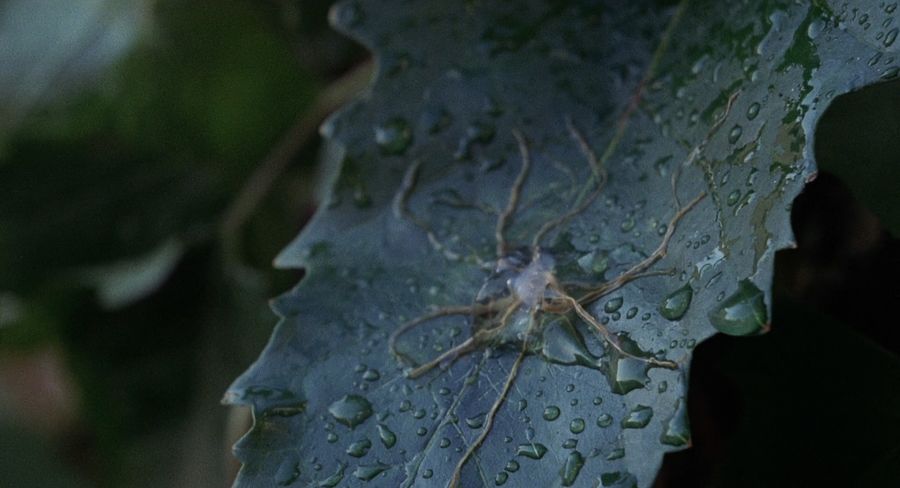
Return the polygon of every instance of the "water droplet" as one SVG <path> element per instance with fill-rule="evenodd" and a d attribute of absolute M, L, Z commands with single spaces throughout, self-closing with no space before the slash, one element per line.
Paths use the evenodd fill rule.
<path fill-rule="evenodd" d="M 615 297 L 605 303 L 604 308 L 605 313 L 611 313 L 615 312 L 620 309 L 624 302 L 623 297 Z"/>
<path fill-rule="evenodd" d="M 433 477 L 433 470 L 431 469 L 427 469 L 423 471 L 422 478 L 425 479 L 429 479 Z"/>
<path fill-rule="evenodd" d="M 439 442 L 439 447 L 442 448 L 448 448 L 451 443 L 450 439 L 446 438 L 441 438 Z"/>
<path fill-rule="evenodd" d="M 395 433 L 390 430 L 387 426 L 383 424 L 379 424 L 377 428 L 379 436 L 383 444 L 387 448 L 392 448 L 396 443 L 397 439 Z"/>
<path fill-rule="evenodd" d="M 651 407 L 643 405 L 637 405 L 628 413 L 627 417 L 622 420 L 622 428 L 642 428 L 648 425 L 653 415 L 653 411 Z"/>
<path fill-rule="evenodd" d="M 686 312 L 692 300 L 693 291 L 689 284 L 676 290 L 668 295 L 663 301 L 659 308 L 660 314 L 665 318 L 671 321 L 678 320 L 682 318 Z"/>
<path fill-rule="evenodd" d="M 347 395 L 330 405 L 328 411 L 338 422 L 347 426 L 353 428 L 362 423 L 372 415 L 372 407 L 369 401 L 362 397 L 357 395 Z"/>
<path fill-rule="evenodd" d="M 365 456 L 368 452 L 372 445 L 371 441 L 368 439 L 361 439 L 350 444 L 346 451 L 347 454 L 354 457 L 361 457 Z"/>
<path fill-rule="evenodd" d="M 664 444 L 675 446 L 686 446 L 690 441 L 690 432 L 687 408 L 686 403 L 682 398 L 676 401 L 676 407 L 672 417 L 666 423 L 660 440 Z"/>
<path fill-rule="evenodd" d="M 623 448 L 618 448 L 611 450 L 609 454 L 606 456 L 606 460 L 611 460 L 609 461 L 620 459 L 624 457 L 625 455 L 625 449 Z"/>
<path fill-rule="evenodd" d="M 602 473 L 600 477 L 600 486 L 605 488 L 619 483 L 623 478 L 622 473 L 617 471 L 615 472 L 610 472 Z"/>
<path fill-rule="evenodd" d="M 282 486 L 287 486 L 295 482 L 299 477 L 301 473 L 299 462 L 292 456 L 290 456 L 281 463 L 276 471 L 275 478 L 276 483 Z"/>
<path fill-rule="evenodd" d="M 742 134 L 742 127 L 739 125 L 734 125 L 730 131 L 728 137 L 729 142 L 733 144 L 737 142 L 740 138 Z"/>
<path fill-rule="evenodd" d="M 509 472 L 513 473 L 519 470 L 520 466 L 518 462 L 514 460 L 509 460 L 506 465 L 504 469 Z"/>
<path fill-rule="evenodd" d="M 739 189 L 736 189 L 729 193 L 727 197 L 726 204 L 729 206 L 733 206 L 735 205 L 740 201 L 741 193 Z"/>
<path fill-rule="evenodd" d="M 608 254 L 600 251 L 594 251 L 581 256 L 577 261 L 577 263 L 582 270 L 601 278 L 609 266 L 609 261 Z"/>
<path fill-rule="evenodd" d="M 738 290 L 725 299 L 708 314 L 709 321 L 719 331 L 729 335 L 747 335 L 761 332 L 767 327 L 767 312 L 762 291 L 748 279 L 744 279 L 738 285 Z"/>
<path fill-rule="evenodd" d="M 553 421 L 557 419 L 560 415 L 561 412 L 558 406 L 549 406 L 544 409 L 543 414 L 543 418 L 548 421 Z"/>
<path fill-rule="evenodd" d="M 500 486 L 504 485 L 507 481 L 509 477 L 508 473 L 504 471 L 500 471 L 495 477 L 495 478 L 494 482 L 496 486 Z"/>
<path fill-rule="evenodd" d="M 399 410 L 402 414 L 402 412 L 406 412 L 412 409 L 412 405 L 410 401 L 408 400 L 402 400 L 399 406 Z"/>
<path fill-rule="evenodd" d="M 570 452 L 560 472 L 562 480 L 562 486 L 567 487 L 572 486 L 575 482 L 584 464 L 584 457 L 579 451 L 575 450 L 575 451 Z"/>
<path fill-rule="evenodd" d="M 631 319 L 635 317 L 636 316 L 638 312 L 638 308 L 636 307 L 630 307 L 626 313 L 626 317 L 627 319 Z"/>
<path fill-rule="evenodd" d="M 580 418 L 576 418 L 571 421 L 569 427 L 570 431 L 575 434 L 578 434 L 584 431 L 585 427 L 585 423 L 584 419 Z"/>
<path fill-rule="evenodd" d="M 527 400 L 525 399 L 520 399 L 517 405 L 520 412 L 525 410 L 527 408 L 528 404 Z"/>
<path fill-rule="evenodd" d="M 365 481 L 370 481 L 385 471 L 390 468 L 390 466 L 381 462 L 377 462 L 373 464 L 363 465 L 359 465 L 353 473 L 356 478 Z"/>
<path fill-rule="evenodd" d="M 522 444 L 517 447 L 516 454 L 520 456 L 526 457 L 532 459 L 538 460 L 543 458 L 547 451 L 547 447 L 542 444 L 538 443 L 530 443 L 528 444 Z"/>
<path fill-rule="evenodd" d="M 570 322 L 559 320 L 548 325 L 543 334 L 541 356 L 551 363 L 563 365 L 578 365 L 600 370 L 601 366 L 600 360 L 589 351 L 582 335 Z"/>
<path fill-rule="evenodd" d="M 424 436 L 426 435 L 428 431 L 427 428 L 423 427 L 419 427 L 416 431 L 416 434 L 420 436 Z"/>
<path fill-rule="evenodd" d="M 413 412 L 413 417 L 416 419 L 421 419 L 425 417 L 426 413 L 427 412 L 423 409 L 418 409 Z"/>
<path fill-rule="evenodd" d="M 389 154 L 398 155 L 402 154 L 408 149 L 412 142 L 412 131 L 409 124 L 405 119 L 397 117 L 389 120 L 386 123 L 375 128 L 375 141 L 381 148 L 384 153 Z"/>
<path fill-rule="evenodd" d="M 367 381 L 376 381 L 381 378 L 380 377 L 380 372 L 374 369 L 367 369 L 362 376 L 363 379 Z"/>
<path fill-rule="evenodd" d="M 477 429 L 482 427 L 484 423 L 486 417 L 486 413 L 482 413 L 475 415 L 468 418 L 465 421 L 468 426 L 473 429 Z"/>
<path fill-rule="evenodd" d="M 566 440 L 565 440 L 562 445 L 563 449 L 574 449 L 576 448 L 578 443 L 577 439 L 571 438 Z"/>
<path fill-rule="evenodd" d="M 337 470 L 330 476 L 319 482 L 319 488 L 334 488 L 343 480 L 344 476 L 344 472 L 346 468 L 346 464 L 339 464 Z"/>
<path fill-rule="evenodd" d="M 598 396 L 599 397 L 595 397 L 592 402 L 594 404 L 592 405 L 598 406 L 602 404 L 603 402 L 603 398 Z"/>
<path fill-rule="evenodd" d="M 326 439 L 327 443 L 333 443 L 340 439 L 339 438 L 335 433 L 331 432 L 327 434 Z"/>
<path fill-rule="evenodd" d="M 611 415 L 606 413 L 604 413 L 599 416 L 598 417 L 596 422 L 598 427 L 604 428 L 608 427 L 613 424 L 613 419 Z"/>
<path fill-rule="evenodd" d="M 623 221 L 620 227 L 620 229 L 624 232 L 629 232 L 635 228 L 636 222 L 634 218 L 630 217 Z"/>
<path fill-rule="evenodd" d="M 885 47 L 889 47 L 895 42 L 898 35 L 899 29 L 895 27 L 895 28 L 890 31 L 886 34 L 884 38 L 883 43 Z"/>

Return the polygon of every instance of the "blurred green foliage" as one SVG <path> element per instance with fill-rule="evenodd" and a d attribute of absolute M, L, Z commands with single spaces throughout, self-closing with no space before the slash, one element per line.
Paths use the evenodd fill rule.
<path fill-rule="evenodd" d="M 226 475 L 225 411 L 217 403 L 229 380 L 256 357 L 274 323 L 265 301 L 297 278 L 277 275 L 269 264 L 275 252 L 295 234 L 315 203 L 311 192 L 317 141 L 308 142 L 235 239 L 247 239 L 237 262 L 224 260 L 220 231 L 222 217 L 265 156 L 295 122 L 304 117 L 321 88 L 362 58 L 363 51 L 331 31 L 325 19 L 330 1 L 172 0 L 92 0 L 74 4 L 38 2 L 31 6 L 49 19 L 41 24 L 21 1 L 0 5 L 0 37 L 14 49 L 52 50 L 30 56 L 35 63 L 11 65 L 0 86 L 7 99 L 0 113 L 18 115 L 14 124 L 4 124 L 0 139 L 0 356 L 59 345 L 78 389 L 79 420 L 51 437 L 55 444 L 8 457 L 30 434 L 6 434 L 0 456 L 35 466 L 52 450 L 78 448 L 71 461 L 88 483 L 103 486 L 221 486 Z M 40 58 L 55 77 L 26 106 L 18 101 Z M 95 53 L 111 37 L 119 40 L 117 56 L 98 66 Z M 48 42 L 35 42 L 27 29 L 10 27 L 33 24 L 44 27 Z M 0 426 L 23 421 L 0 400 Z M 203 428 L 216 433 L 196 442 Z M 35 478 L 20 486 L 46 486 Z M 57 33 L 78 27 L 84 35 Z M 20 425 L 9 432 L 27 432 L 29 425 Z M 160 463 L 171 463 L 171 469 L 159 470 Z"/>

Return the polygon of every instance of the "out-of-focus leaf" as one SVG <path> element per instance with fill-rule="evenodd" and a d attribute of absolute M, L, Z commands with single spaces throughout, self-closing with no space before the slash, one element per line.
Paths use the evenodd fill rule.
<path fill-rule="evenodd" d="M 281 320 L 261 358 L 228 390 L 227 401 L 253 405 L 256 424 L 235 449 L 244 464 L 238 486 L 445 486 L 473 444 L 475 454 L 462 469 L 461 486 L 649 486 L 663 453 L 689 443 L 684 393 L 692 347 L 718 330 L 741 335 L 765 330 L 770 315 L 772 263 L 775 250 L 791 242 L 788 213 L 791 201 L 814 170 L 811 131 L 832 97 L 897 74 L 894 56 L 872 57 L 892 51 L 896 35 L 894 6 L 867 0 L 850 7 L 836 2 L 683 2 L 672 8 L 651 1 L 454 3 L 450 2 L 343 2 L 332 14 L 338 25 L 375 50 L 381 69 L 370 94 L 324 127 L 338 150 L 332 192 L 312 224 L 278 257 L 277 265 L 307 269 L 305 281 L 273 304 Z M 412 328 L 397 341 L 401 353 L 420 365 L 462 343 L 479 327 L 519 327 L 417 378 L 409 378 L 387 345 L 398 327 L 438 306 L 470 306 L 479 298 L 502 299 L 503 293 L 543 307 L 533 328 L 512 305 L 509 323 L 483 313 L 442 317 Z M 566 214 L 593 191 L 596 174 L 565 121 L 571 117 L 610 176 L 598 200 L 537 242 L 544 260 L 533 260 L 535 247 L 516 255 L 517 246 L 529 246 L 543 224 Z M 608 285 L 594 300 L 584 299 L 586 314 L 555 313 L 539 298 L 558 296 L 546 289 L 549 271 L 558 279 Z M 521 201 L 511 206 L 507 195 L 522 181 Z M 511 246 L 494 253 L 498 227 Z M 527 140 L 527 158 L 517 151 L 515 130 Z M 672 369 L 649 366 L 649 357 L 678 364 Z M 593 332 L 604 327 L 618 336 L 606 341 Z M 514 209 L 506 227 L 497 218 L 509 206 Z M 634 269 L 659 273 L 635 279 Z M 499 258 L 506 271 L 489 273 Z M 525 159 L 531 159 L 530 173 L 519 172 Z M 565 291 L 582 298 L 574 284 Z M 587 327 L 584 315 L 601 325 Z"/>
<path fill-rule="evenodd" d="M 7 0 L 0 5 L 0 84 L 0 144 L 28 113 L 43 104 L 56 100 L 101 77 L 105 70 L 131 48 L 149 26 L 151 18 L 149 14 L 155 0 L 85 0 L 73 2 L 60 2 L 53 0 Z"/>
<path fill-rule="evenodd" d="M 70 103 L 33 114 L 15 136 L 0 161 L 0 265 L 0 287 L 26 292 L 67 274 L 61 272 L 112 263 L 144 255 L 173 238 L 190 244 L 211 236 L 227 204 L 271 146 L 311 100 L 316 80 L 301 70 L 287 45 L 267 24 L 264 18 L 246 2 L 186 2 L 166 0 L 156 2 L 157 35 L 126 58 L 98 85 Z"/>
<path fill-rule="evenodd" d="M 174 269 L 184 252 L 183 244 L 175 240 L 169 240 L 149 254 L 133 260 L 119 262 L 86 270 L 81 272 L 82 280 L 96 288 L 101 305 L 110 309 L 126 306 L 147 295 L 158 288 Z"/>

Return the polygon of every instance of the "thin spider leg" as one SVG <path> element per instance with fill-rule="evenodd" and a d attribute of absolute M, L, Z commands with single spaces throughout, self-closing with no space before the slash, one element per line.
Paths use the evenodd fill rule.
<path fill-rule="evenodd" d="M 588 292 L 577 299 L 580 304 L 587 304 L 607 294 L 620 288 L 645 273 L 648 269 L 667 255 L 669 244 L 681 219 L 701 201 L 705 198 L 706 192 L 700 194 L 677 211 L 670 221 L 662 240 L 656 250 L 649 256 L 612 280 Z"/>
<path fill-rule="evenodd" d="M 607 172 L 598 160 L 596 155 L 584 136 L 574 124 L 570 117 L 566 117 L 566 124 L 571 136 L 577 143 L 581 151 L 588 162 L 591 170 L 591 179 L 595 181 L 596 188 L 586 197 L 580 194 L 569 211 L 562 215 L 545 223 L 534 236 L 532 242 L 532 248 L 536 249 L 545 235 L 584 211 L 601 193 L 607 180 Z"/>
<path fill-rule="evenodd" d="M 406 322 L 397 327 L 391 334 L 388 339 L 388 346 L 390 353 L 402 362 L 412 362 L 410 358 L 396 349 L 396 342 L 400 336 L 412 329 L 424 323 L 437 318 L 456 315 L 470 315 L 487 312 L 490 308 L 471 306 L 450 306 L 448 307 L 442 307 Z"/>
<path fill-rule="evenodd" d="M 442 364 L 446 361 L 453 361 L 459 357 L 464 355 L 472 351 L 478 347 L 479 343 L 475 336 L 471 336 L 465 341 L 443 353 L 430 361 L 407 372 L 406 376 L 411 379 L 415 379 L 425 374 L 434 368 Z"/>
<path fill-rule="evenodd" d="M 603 325 L 598 321 L 586 310 L 582 306 L 577 300 L 558 289 L 556 290 L 562 295 L 561 298 L 569 303 L 575 311 L 577 315 L 584 320 L 603 336 L 606 341 L 621 354 L 660 367 L 671 369 L 677 369 L 677 363 L 666 360 L 661 360 L 651 357 L 641 357 L 624 350 L 619 343 L 618 338 L 614 335 Z"/>
<path fill-rule="evenodd" d="M 471 443 L 466 451 L 457 464 L 447 488 L 458 488 L 463 467 L 483 443 L 492 429 L 493 423 L 496 416 L 504 402 L 517 376 L 526 355 L 529 341 L 536 323 L 535 316 L 539 309 L 538 307 L 533 307 L 529 313 L 529 325 L 526 331 L 522 347 L 513 364 L 502 388 L 497 398 L 489 410 L 485 418 L 485 422 L 481 432 L 475 440 Z"/>
<path fill-rule="evenodd" d="M 503 211 L 499 214 L 495 229 L 496 247 L 497 258 L 503 257 L 506 253 L 507 249 L 504 232 L 517 207 L 521 191 L 530 169 L 531 162 L 530 153 L 527 142 L 519 130 L 513 130 L 513 134 L 516 139 L 522 163 L 521 168 L 512 185 L 506 206 Z"/>
<path fill-rule="evenodd" d="M 517 299 L 507 307 L 502 316 L 498 326 L 488 329 L 478 331 L 470 338 L 425 364 L 417 367 L 407 373 L 407 377 L 414 379 L 425 374 L 435 367 L 440 365 L 448 361 L 452 361 L 465 354 L 470 352 L 480 345 L 491 340 L 494 334 L 504 329 L 513 313 L 517 310 L 522 301 Z"/>
<path fill-rule="evenodd" d="M 447 259 L 455 261 L 460 259 L 460 255 L 441 242 L 428 224 L 414 215 L 409 209 L 407 203 L 415 186 L 421 164 L 421 160 L 415 160 L 410 164 L 405 173 L 399 189 L 394 198 L 392 207 L 395 218 L 408 221 L 421 229 L 426 235 L 430 243 L 434 249 L 444 255 Z"/>

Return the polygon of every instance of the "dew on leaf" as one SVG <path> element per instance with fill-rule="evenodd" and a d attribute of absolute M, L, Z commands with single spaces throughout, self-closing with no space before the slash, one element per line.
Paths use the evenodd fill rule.
<path fill-rule="evenodd" d="M 495 476 L 494 483 L 496 486 L 500 486 L 504 485 L 507 481 L 509 477 L 508 473 L 504 471 L 501 471 Z"/>
<path fill-rule="evenodd" d="M 746 279 L 739 282 L 737 291 L 725 299 L 709 312 L 708 317 L 711 324 L 719 331 L 729 335 L 747 335 L 761 332 L 767 327 L 767 312 L 764 300 L 764 294 L 752 281 Z"/>
<path fill-rule="evenodd" d="M 613 424 L 613 419 L 611 415 L 606 413 L 602 413 L 604 414 L 599 415 L 596 422 L 599 427 L 604 428 L 608 427 Z"/>
<path fill-rule="evenodd" d="M 370 481 L 385 471 L 390 468 L 390 466 L 381 462 L 377 462 L 373 464 L 361 465 L 357 467 L 353 474 L 358 479 L 365 481 Z"/>
<path fill-rule="evenodd" d="M 643 428 L 648 425 L 653 415 L 653 411 L 651 407 L 643 405 L 637 405 L 632 409 L 622 421 L 622 428 Z"/>
<path fill-rule="evenodd" d="M 408 149 L 412 142 L 413 135 L 409 124 L 405 119 L 397 117 L 392 119 L 381 125 L 375 127 L 375 141 L 385 154 L 399 155 L 402 154 Z"/>
<path fill-rule="evenodd" d="M 441 438 L 439 442 L 439 447 L 442 448 L 448 448 L 451 443 L 450 439 L 445 437 L 446 438 Z"/>
<path fill-rule="evenodd" d="M 470 417 L 465 420 L 466 425 L 473 429 L 478 429 L 482 427 L 484 423 L 486 417 L 486 413 L 481 413 Z"/>
<path fill-rule="evenodd" d="M 550 421 L 554 421 L 559 417 L 561 412 L 559 407 L 555 406 L 549 406 L 544 409 L 542 416 L 545 420 Z"/>
<path fill-rule="evenodd" d="M 379 436 L 383 444 L 387 448 L 392 448 L 396 443 L 397 438 L 394 432 L 389 429 L 386 425 L 382 424 L 378 424 L 377 428 Z"/>
<path fill-rule="evenodd" d="M 585 461 L 583 456 L 579 451 L 575 450 L 575 451 L 570 452 L 560 472 L 562 480 L 562 486 L 569 487 L 573 485 L 577 479 Z"/>
<path fill-rule="evenodd" d="M 605 313 L 611 313 L 615 312 L 620 309 L 624 302 L 624 299 L 621 297 L 615 297 L 605 303 L 604 308 Z"/>
<path fill-rule="evenodd" d="M 562 443 L 562 447 L 565 449 L 574 449 L 576 448 L 578 443 L 577 439 L 571 438 L 566 440 Z"/>
<path fill-rule="evenodd" d="M 740 138 L 742 134 L 743 128 L 739 125 L 733 126 L 728 135 L 729 142 L 733 144 L 737 142 Z"/>
<path fill-rule="evenodd" d="M 578 434 L 584 431 L 585 427 L 585 423 L 584 419 L 580 418 L 576 418 L 571 421 L 569 427 L 570 431 L 575 434 Z"/>
<path fill-rule="evenodd" d="M 690 431 L 688 419 L 688 414 L 685 399 L 679 399 L 676 403 L 676 407 L 672 417 L 666 423 L 660 440 L 664 444 L 681 447 L 687 445 L 690 441 Z"/>
<path fill-rule="evenodd" d="M 517 455 L 536 460 L 542 459 L 547 452 L 547 448 L 543 444 L 537 443 L 528 443 L 519 445 L 516 452 Z"/>
<path fill-rule="evenodd" d="M 518 462 L 514 460 L 509 460 L 506 465 L 504 469 L 509 472 L 512 473 L 518 471 L 520 466 Z"/>
<path fill-rule="evenodd" d="M 331 475 L 318 483 L 319 488 L 333 488 L 337 486 L 344 478 L 344 472 L 346 468 L 346 464 L 339 464 L 337 470 Z"/>
<path fill-rule="evenodd" d="M 368 439 L 361 439 L 350 444 L 346 451 L 347 454 L 354 457 L 361 457 L 365 456 L 368 452 L 372 445 L 371 441 Z"/>
<path fill-rule="evenodd" d="M 693 291 L 689 284 L 688 284 L 671 293 L 665 297 L 659 308 L 660 314 L 665 318 L 671 321 L 678 320 L 682 318 L 688 309 L 692 299 Z"/>
<path fill-rule="evenodd" d="M 372 415 L 372 407 L 369 401 L 362 397 L 357 395 L 347 395 L 330 405 L 328 411 L 338 422 L 347 426 L 353 428 L 362 423 Z"/>
<path fill-rule="evenodd" d="M 299 477 L 301 473 L 299 462 L 293 457 L 287 457 L 279 466 L 275 474 L 275 482 L 282 486 L 287 486 L 294 483 Z"/>
<path fill-rule="evenodd" d="M 608 454 L 605 459 L 610 461 L 620 459 L 625 456 L 625 448 L 616 448 L 612 450 Z"/>

